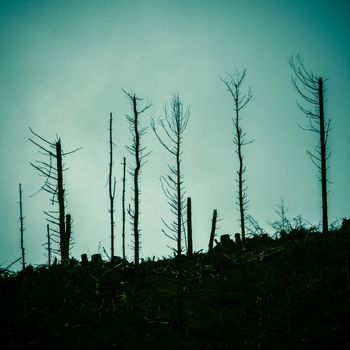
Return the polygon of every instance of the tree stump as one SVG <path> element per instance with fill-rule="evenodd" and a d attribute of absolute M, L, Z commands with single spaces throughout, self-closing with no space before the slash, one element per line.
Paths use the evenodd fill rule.
<path fill-rule="evenodd" d="M 81 263 L 83 264 L 87 264 L 88 262 L 87 254 L 82 254 L 81 257 Z"/>
<path fill-rule="evenodd" d="M 101 254 L 93 254 L 91 257 L 91 262 L 94 263 L 98 263 L 102 262 L 102 259 Z"/>

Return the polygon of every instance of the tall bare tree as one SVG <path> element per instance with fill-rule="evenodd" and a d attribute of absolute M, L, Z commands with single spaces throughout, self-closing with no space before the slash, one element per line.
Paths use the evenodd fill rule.
<path fill-rule="evenodd" d="M 243 147 L 253 142 L 253 140 L 246 141 L 246 132 L 244 132 L 241 126 L 241 112 L 251 100 L 252 96 L 250 87 L 246 93 L 242 93 L 242 91 L 246 76 L 246 69 L 240 72 L 238 70 L 234 75 L 228 74 L 226 78 L 222 80 L 231 96 L 234 104 L 233 108 L 234 110 L 233 122 L 234 128 L 234 136 L 233 141 L 236 147 L 236 153 L 238 157 L 239 164 L 239 168 L 237 172 L 238 178 L 237 180 L 238 186 L 237 204 L 239 208 L 242 241 L 245 241 L 245 226 L 246 212 L 248 207 L 247 188 L 245 184 L 246 181 L 244 175 L 246 171 L 246 167 L 244 163 Z"/>
<path fill-rule="evenodd" d="M 23 192 L 22 187 L 20 182 L 19 187 L 19 199 L 20 215 L 19 219 L 20 225 L 20 244 L 22 259 L 22 268 L 24 271 L 25 267 L 25 257 L 24 238 L 24 222 L 23 211 L 22 194 Z"/>
<path fill-rule="evenodd" d="M 147 128 L 140 126 L 140 117 L 145 111 L 149 109 L 151 105 L 148 102 L 143 108 L 139 108 L 139 104 L 143 99 L 136 97 L 135 93 L 132 93 L 122 90 L 130 101 L 132 111 L 132 115 L 126 115 L 126 118 L 129 124 L 129 129 L 132 136 L 132 142 L 131 146 L 127 146 L 127 148 L 130 153 L 135 159 L 135 164 L 131 168 L 129 173 L 133 178 L 133 201 L 134 207 L 129 209 L 129 213 L 132 222 L 134 239 L 134 259 L 135 265 L 139 265 L 140 241 L 140 227 L 139 223 L 140 211 L 140 195 L 139 180 L 141 169 L 144 164 L 144 160 L 150 152 L 146 152 L 146 147 L 142 146 L 141 143 L 142 136 L 146 133 Z"/>
<path fill-rule="evenodd" d="M 290 57 L 289 62 L 294 74 L 292 78 L 293 84 L 298 93 L 307 105 L 307 108 L 298 103 L 299 108 L 306 116 L 308 123 L 307 127 L 301 127 L 305 130 L 313 132 L 318 135 L 319 140 L 313 152 L 306 151 L 313 163 L 317 168 L 319 172 L 318 178 L 321 183 L 322 197 L 322 211 L 323 233 L 328 234 L 328 203 L 327 180 L 328 162 L 330 155 L 328 148 L 328 142 L 331 120 L 325 116 L 324 107 L 325 100 L 324 96 L 326 91 L 325 85 L 326 79 L 314 75 L 310 70 L 306 69 L 302 58 L 299 55 Z"/>
<path fill-rule="evenodd" d="M 113 141 L 112 130 L 113 132 L 112 124 L 113 122 L 112 113 L 110 113 L 109 126 L 109 153 L 110 157 L 109 162 L 109 175 L 108 179 L 109 189 L 110 209 L 109 210 L 110 214 L 111 236 L 110 235 L 111 243 L 111 257 L 109 258 L 113 259 L 114 253 L 114 230 L 115 226 L 114 215 L 115 210 L 114 207 L 114 203 L 116 187 L 116 180 L 115 176 L 113 179 L 113 145 L 114 147 Z"/>
<path fill-rule="evenodd" d="M 123 157 L 123 169 L 122 188 L 122 253 L 123 259 L 126 259 L 125 244 L 125 192 L 126 172 L 126 159 L 127 158 Z"/>
<path fill-rule="evenodd" d="M 172 155 L 174 164 L 168 164 L 169 174 L 161 177 L 161 185 L 164 193 L 167 198 L 171 211 L 175 216 L 174 221 L 169 224 L 162 219 L 165 229 L 162 229 L 163 233 L 169 238 L 177 243 L 176 253 L 179 257 L 182 252 L 182 232 L 184 233 L 183 217 L 186 211 L 186 201 L 184 183 L 181 162 L 183 135 L 188 123 L 190 115 L 189 106 L 185 107 L 178 94 L 174 94 L 170 102 L 171 113 L 165 107 L 165 115 L 164 119 L 157 120 L 160 127 L 160 131 L 158 130 L 156 121 L 152 118 L 151 126 L 161 145 Z"/>
<path fill-rule="evenodd" d="M 73 153 L 80 149 L 80 148 L 74 150 L 70 152 L 64 153 L 62 150 L 61 141 L 59 137 L 55 142 L 50 142 L 45 139 L 30 129 L 33 137 L 28 139 L 40 150 L 40 153 L 46 157 L 45 161 L 37 161 L 34 163 L 30 163 L 45 179 L 44 183 L 38 191 L 39 193 L 42 189 L 51 195 L 51 205 L 57 205 L 57 210 L 44 211 L 48 222 L 53 224 L 57 229 L 49 228 L 53 232 L 52 236 L 59 238 L 59 250 L 62 264 L 67 265 L 69 262 L 69 256 L 71 236 L 71 214 L 65 214 L 66 202 L 63 176 L 64 170 L 63 158 L 68 155 Z M 53 237 L 51 241 L 55 241 Z"/>

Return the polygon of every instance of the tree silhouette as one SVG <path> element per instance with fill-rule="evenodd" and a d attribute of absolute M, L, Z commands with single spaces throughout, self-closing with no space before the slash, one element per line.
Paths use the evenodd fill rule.
<path fill-rule="evenodd" d="M 135 265 L 139 265 L 140 239 L 140 229 L 139 225 L 140 209 L 140 195 L 139 180 L 141 168 L 144 164 L 144 159 L 148 156 L 150 152 L 146 153 L 146 147 L 141 146 L 141 138 L 146 132 L 147 128 L 140 127 L 140 115 L 150 108 L 151 104 L 146 103 L 145 107 L 139 109 L 139 104 L 143 99 L 136 97 L 135 93 L 130 93 L 122 90 L 128 98 L 130 102 L 132 110 L 132 115 L 126 115 L 126 118 L 129 124 L 129 129 L 132 136 L 132 142 L 131 146 L 126 146 L 131 155 L 135 157 L 135 162 L 134 167 L 131 167 L 130 174 L 133 178 L 133 201 L 134 207 L 129 209 L 129 213 L 132 222 L 134 239 L 134 259 Z"/>
<path fill-rule="evenodd" d="M 305 68 L 303 60 L 299 55 L 290 57 L 289 62 L 295 76 L 292 79 L 293 84 L 298 93 L 309 106 L 305 108 L 297 102 L 299 108 L 305 115 L 308 121 L 307 127 L 301 127 L 305 130 L 313 132 L 318 134 L 319 141 L 313 152 L 306 151 L 311 160 L 318 170 L 320 175 L 318 177 L 321 183 L 322 195 L 322 211 L 323 233 L 328 233 L 328 210 L 327 175 L 328 167 L 327 163 L 330 156 L 328 149 L 328 137 L 331 129 L 330 126 L 331 120 L 326 118 L 324 111 L 324 96 L 326 89 L 324 85 L 325 79 L 316 76 L 310 71 Z"/>
<path fill-rule="evenodd" d="M 19 184 L 19 201 L 20 215 L 19 219 L 20 225 L 20 244 L 22 260 L 22 268 L 24 271 L 25 267 L 25 257 L 24 238 L 24 222 L 23 211 L 22 194 L 23 192 L 21 184 Z"/>
<path fill-rule="evenodd" d="M 161 144 L 174 158 L 175 165 L 168 165 L 169 175 L 161 177 L 161 185 L 164 193 L 167 198 L 171 211 L 175 217 L 174 222 L 167 224 L 163 218 L 162 221 L 165 227 L 162 231 L 166 236 L 177 243 L 176 254 L 180 257 L 182 250 L 182 232 L 184 232 L 183 217 L 186 211 L 186 204 L 185 191 L 181 163 L 183 135 L 189 120 L 190 114 L 188 106 L 184 108 L 184 105 L 178 94 L 174 94 L 171 100 L 171 113 L 165 107 L 165 118 L 157 121 L 161 131 L 158 131 L 156 123 L 152 118 L 151 126 L 157 138 Z"/>
<path fill-rule="evenodd" d="M 61 262 L 65 265 L 69 263 L 69 257 L 71 234 L 71 214 L 65 214 L 66 202 L 63 175 L 64 171 L 63 158 L 68 155 L 78 151 L 80 148 L 74 150 L 70 152 L 64 153 L 62 150 L 60 137 L 54 142 L 48 141 L 30 129 L 31 132 L 35 141 L 31 137 L 29 139 L 34 145 L 38 147 L 40 151 L 48 160 L 44 161 L 38 161 L 37 159 L 35 163 L 29 163 L 38 171 L 40 175 L 45 177 L 44 183 L 41 187 L 38 192 L 43 190 L 50 194 L 51 198 L 51 205 L 58 205 L 58 210 L 44 211 L 48 222 L 54 224 L 59 230 L 49 228 L 53 232 L 52 236 L 59 238 L 59 249 L 55 252 L 60 252 L 61 258 Z"/>
<path fill-rule="evenodd" d="M 216 231 L 217 219 L 217 211 L 216 208 L 213 212 L 212 224 L 211 229 L 209 243 L 208 248 L 208 252 L 210 252 L 213 248 L 215 236 Z"/>
<path fill-rule="evenodd" d="M 126 171 L 126 159 L 127 158 L 123 157 L 123 169 L 122 188 L 122 253 L 123 259 L 126 259 L 125 246 L 125 191 Z"/>
<path fill-rule="evenodd" d="M 52 254 L 51 247 L 51 236 L 49 224 L 47 224 L 47 243 L 45 245 L 47 246 L 48 258 L 48 266 L 51 267 L 51 258 Z"/>
<path fill-rule="evenodd" d="M 111 236 L 110 235 L 111 243 L 111 254 L 110 258 L 113 259 L 114 253 L 114 229 L 115 225 L 114 216 L 115 209 L 114 208 L 114 204 L 116 185 L 116 178 L 114 177 L 112 181 L 113 173 L 113 143 L 112 130 L 113 132 L 112 125 L 113 120 L 112 115 L 112 113 L 110 113 L 109 126 L 109 149 L 110 147 L 109 153 L 110 157 L 109 164 L 109 175 L 108 179 L 109 189 L 110 209 L 109 210 L 110 214 Z"/>
<path fill-rule="evenodd" d="M 285 199 L 281 198 L 280 203 L 276 205 L 273 206 L 274 210 L 274 211 L 277 215 L 279 219 L 274 221 L 271 225 L 275 232 L 282 235 L 288 233 L 292 230 L 292 226 L 290 221 L 287 216 L 288 209 L 285 205 L 284 200 Z"/>
<path fill-rule="evenodd" d="M 188 240 L 187 249 L 187 255 L 190 256 L 193 254 L 193 246 L 192 227 L 192 204 L 191 197 L 188 197 L 187 200 L 187 242 Z"/>
<path fill-rule="evenodd" d="M 248 207 L 247 190 L 247 186 L 245 186 L 245 182 L 244 175 L 246 171 L 246 167 L 244 164 L 244 159 L 242 149 L 245 146 L 253 142 L 254 140 L 246 141 L 246 132 L 244 132 L 241 126 L 241 112 L 252 99 L 251 89 L 249 88 L 247 93 L 242 94 L 242 87 L 243 87 L 246 75 L 246 68 L 241 72 L 236 71 L 235 75 L 227 74 L 227 79 L 221 79 L 225 85 L 233 100 L 234 104 L 234 114 L 233 118 L 234 132 L 234 136 L 233 143 L 237 146 L 236 151 L 239 162 L 239 169 L 237 172 L 238 177 L 237 181 L 238 185 L 238 202 L 235 203 L 239 206 L 242 241 L 245 241 L 245 226 L 246 212 Z"/>

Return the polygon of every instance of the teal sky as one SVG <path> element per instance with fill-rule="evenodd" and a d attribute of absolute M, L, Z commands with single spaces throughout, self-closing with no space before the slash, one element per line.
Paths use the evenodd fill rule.
<path fill-rule="evenodd" d="M 249 204 L 248 212 L 264 227 L 272 232 L 269 225 L 276 217 L 272 207 L 283 195 L 290 217 L 301 215 L 315 225 L 321 221 L 321 196 L 315 168 L 305 153 L 317 143 L 316 135 L 305 132 L 297 126 L 306 120 L 296 105 L 297 95 L 291 83 L 291 70 L 287 62 L 291 54 L 300 53 L 314 73 L 328 78 L 326 113 L 334 122 L 329 144 L 332 154 L 330 161 L 329 221 L 350 216 L 349 198 L 350 148 L 349 130 L 350 120 L 348 104 L 350 73 L 350 4 L 344 0 L 265 1 L 249 0 L 215 1 L 38 1 L 0 0 L 0 158 L 1 166 L 0 199 L 0 265 L 19 258 L 18 183 L 22 183 L 24 191 L 25 239 L 28 261 L 37 264 L 46 262 L 44 248 L 46 225 L 43 210 L 49 209 L 49 200 L 45 192 L 31 198 L 43 181 L 28 163 L 41 157 L 28 140 L 30 127 L 51 141 L 59 134 L 66 152 L 80 146 L 83 150 L 67 158 L 66 189 L 68 193 L 68 211 L 72 213 L 75 244 L 71 255 L 78 257 L 82 253 L 94 254 L 102 245 L 109 251 L 109 227 L 107 182 L 108 170 L 108 112 L 114 112 L 115 174 L 118 180 L 122 175 L 122 156 L 129 157 L 124 146 L 131 143 L 125 114 L 129 112 L 129 104 L 120 88 L 131 90 L 153 104 L 148 114 L 143 114 L 143 126 L 149 126 L 150 118 L 163 116 L 164 106 L 176 91 L 191 108 L 191 118 L 185 133 L 183 164 L 187 194 L 192 197 L 194 242 L 194 250 L 207 249 L 213 208 L 217 209 L 221 220 L 219 234 L 239 232 L 238 212 L 235 205 L 236 187 L 234 178 L 237 164 L 232 141 L 232 102 L 220 79 L 225 73 L 247 68 L 247 87 L 251 86 L 254 98 L 243 113 L 243 126 L 249 136 L 256 141 L 245 150 Z M 169 218 L 169 210 L 158 179 L 167 172 L 168 156 L 150 129 L 143 142 L 152 152 L 141 174 L 141 197 L 142 256 L 168 256 L 170 241 L 162 235 L 160 217 Z M 121 255 L 121 180 L 117 186 L 117 253 Z M 130 229 L 127 225 L 128 256 L 132 259 Z"/>

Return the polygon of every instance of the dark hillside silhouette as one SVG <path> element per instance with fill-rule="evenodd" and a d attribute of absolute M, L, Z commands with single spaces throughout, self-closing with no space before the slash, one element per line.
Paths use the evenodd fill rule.
<path fill-rule="evenodd" d="M 136 270 L 134 264 L 119 260 L 105 262 L 98 258 L 80 263 L 73 259 L 69 266 L 56 265 L 48 269 L 44 266 L 26 269 L 8 277 L 0 275 L 0 324 L 1 346 L 5 349 L 25 348 L 32 346 L 39 348 L 83 348 L 160 349 L 165 347 L 169 349 L 291 349 L 346 349 L 349 340 L 350 320 L 349 287 L 349 260 L 350 242 L 348 233 L 335 230 L 334 235 L 322 236 L 304 230 L 285 239 L 274 240 L 263 236 L 246 239 L 245 250 L 237 243 L 223 241 L 209 254 L 197 254 L 155 261 L 147 260 L 140 263 Z M 26 313 L 23 313 L 21 299 L 25 299 Z M 25 275 L 26 289 L 21 287 Z"/>

